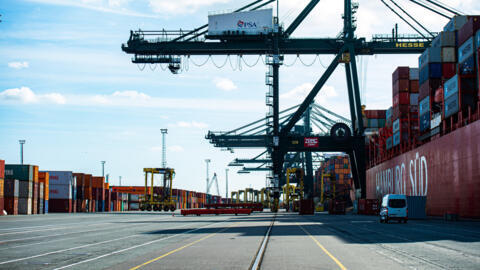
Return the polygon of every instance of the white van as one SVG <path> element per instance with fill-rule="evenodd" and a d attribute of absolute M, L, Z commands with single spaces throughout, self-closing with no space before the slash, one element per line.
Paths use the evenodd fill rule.
<path fill-rule="evenodd" d="M 383 222 L 387 223 L 391 220 L 398 220 L 399 224 L 401 222 L 407 223 L 408 217 L 408 211 L 407 200 L 406 195 L 388 194 L 383 197 L 380 212 L 380 222 L 383 223 Z"/>

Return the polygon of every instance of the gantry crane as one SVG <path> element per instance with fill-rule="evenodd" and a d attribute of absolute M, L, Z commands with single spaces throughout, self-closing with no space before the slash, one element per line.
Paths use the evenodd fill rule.
<path fill-rule="evenodd" d="M 254 147 L 271 148 L 273 197 L 277 203 L 280 196 L 281 176 L 284 171 L 285 154 L 289 152 L 346 152 L 350 157 L 355 186 L 360 189 L 362 198 L 366 197 L 366 175 L 364 127 L 362 121 L 360 93 L 356 59 L 358 55 L 391 54 L 420 54 L 431 42 L 435 34 L 412 36 L 414 35 L 402 36 L 395 32 L 391 35 L 375 36 L 371 41 L 355 36 L 356 25 L 354 16 L 359 6 L 350 0 L 344 0 L 343 29 L 336 38 L 291 38 L 293 33 L 317 4 L 320 0 L 311 0 L 296 19 L 285 30 L 275 16 L 273 31 L 269 34 L 256 37 L 245 38 L 240 35 L 210 36 L 205 29 L 208 25 L 202 26 L 190 31 L 141 31 L 131 31 L 129 41 L 121 46 L 124 52 L 134 55 L 132 63 L 147 64 L 166 63 L 173 74 L 180 70 L 181 56 L 204 55 L 240 55 L 266 55 L 266 63 L 269 67 L 267 82 L 269 89 L 267 96 L 273 113 L 267 117 L 267 134 L 250 136 L 232 135 L 232 139 L 238 140 L 242 145 L 249 144 Z M 300 119 L 335 70 L 342 63 L 345 67 L 352 128 L 342 123 L 337 123 L 331 128 L 329 136 L 317 136 L 311 137 L 291 134 L 291 130 Z M 283 63 L 283 55 L 302 55 L 305 54 L 329 54 L 335 56 L 306 98 L 284 125 L 280 126 L 279 109 L 279 68 Z M 257 0 L 235 11 L 256 10 L 272 2 Z M 457 12 L 444 9 L 454 14 Z M 401 18 L 399 14 L 392 9 Z"/>

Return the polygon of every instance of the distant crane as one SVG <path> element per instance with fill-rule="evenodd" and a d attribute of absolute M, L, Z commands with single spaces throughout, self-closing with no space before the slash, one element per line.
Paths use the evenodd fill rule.
<path fill-rule="evenodd" d="M 162 168 L 166 168 L 167 167 L 166 154 L 166 135 L 168 131 L 167 129 L 160 129 L 162 134 Z"/>
<path fill-rule="evenodd" d="M 214 175 L 212 179 L 210 181 L 209 174 L 209 163 L 212 161 L 209 159 L 205 159 L 206 165 L 206 194 L 210 194 L 210 190 L 213 183 L 215 182 L 216 186 L 217 195 L 220 196 L 219 188 L 218 185 L 218 181 L 216 173 L 214 173 Z"/>

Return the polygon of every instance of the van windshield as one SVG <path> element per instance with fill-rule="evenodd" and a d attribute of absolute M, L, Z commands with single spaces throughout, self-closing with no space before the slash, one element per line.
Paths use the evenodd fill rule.
<path fill-rule="evenodd" d="M 403 199 L 390 199 L 388 203 L 388 206 L 394 208 L 404 208 L 406 205 L 406 201 Z"/>

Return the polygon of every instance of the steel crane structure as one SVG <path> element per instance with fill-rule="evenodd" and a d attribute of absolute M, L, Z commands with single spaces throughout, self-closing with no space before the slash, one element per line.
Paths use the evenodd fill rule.
<path fill-rule="evenodd" d="M 232 135 L 231 138 L 238 141 L 230 147 L 250 145 L 254 147 L 264 147 L 273 149 L 271 153 L 274 191 L 272 195 L 277 203 L 280 195 L 280 178 L 283 173 L 286 152 L 346 152 L 350 157 L 355 187 L 361 190 L 361 196 L 366 197 L 366 172 L 364 127 L 362 121 L 359 81 L 357 73 L 357 56 L 362 55 L 391 54 L 420 54 L 431 42 L 434 35 L 399 35 L 395 32 L 391 35 L 378 35 L 369 40 L 355 35 L 356 27 L 355 14 L 359 6 L 351 0 L 344 0 L 343 28 L 337 38 L 295 38 L 291 37 L 294 32 L 318 3 L 321 0 L 311 0 L 294 21 L 285 29 L 279 24 L 278 17 L 274 19 L 274 30 L 267 35 L 248 37 L 240 35 L 209 36 L 205 25 L 190 31 L 177 30 L 173 31 L 164 30 L 158 31 L 131 31 L 129 41 L 121 47 L 125 53 L 134 55 L 131 62 L 145 64 L 166 63 L 173 74 L 179 71 L 182 56 L 211 55 L 265 55 L 267 59 L 266 63 L 269 67 L 268 81 L 269 91 L 267 95 L 271 100 L 272 113 L 267 124 L 267 134 L 250 136 Z M 341 123 L 333 125 L 329 136 L 307 136 L 295 134 L 291 131 L 313 102 L 315 97 L 335 70 L 342 63 L 345 67 L 351 123 L 351 128 Z M 281 125 L 279 105 L 279 71 L 284 55 L 334 55 L 333 59 L 306 98 L 284 125 Z M 257 0 L 235 11 L 256 10 L 274 1 Z M 412 1 L 438 13 L 438 7 L 428 6 L 417 0 Z"/>

